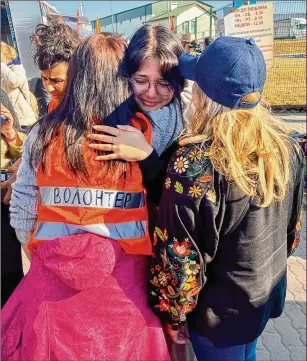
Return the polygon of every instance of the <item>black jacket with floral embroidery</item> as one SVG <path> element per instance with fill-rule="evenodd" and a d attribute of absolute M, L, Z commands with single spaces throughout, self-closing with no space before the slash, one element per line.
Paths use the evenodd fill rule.
<path fill-rule="evenodd" d="M 215 171 L 210 160 L 209 144 L 186 146 L 178 149 L 171 158 L 168 168 L 159 210 L 158 220 L 154 235 L 154 250 L 151 267 L 150 291 L 150 301 L 153 309 L 164 322 L 169 322 L 175 330 L 188 320 L 189 327 L 212 340 L 215 344 L 224 346 L 247 343 L 255 339 L 260 335 L 269 319 L 280 316 L 285 303 L 287 258 L 298 245 L 300 227 L 298 223 L 302 203 L 303 187 L 303 156 L 298 146 L 292 144 L 291 179 L 287 198 L 282 202 L 275 202 L 265 208 L 259 208 L 254 200 L 246 196 L 233 184 L 228 183 L 225 178 Z"/>

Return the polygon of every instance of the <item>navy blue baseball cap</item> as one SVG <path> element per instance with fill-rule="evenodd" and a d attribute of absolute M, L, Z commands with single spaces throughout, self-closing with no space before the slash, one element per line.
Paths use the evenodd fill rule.
<path fill-rule="evenodd" d="M 235 37 L 224 36 L 217 39 L 206 48 L 200 56 L 195 56 L 188 53 L 182 54 L 179 59 L 179 71 L 184 78 L 195 81 L 205 94 L 214 101 L 230 108 L 253 108 L 259 103 L 260 99 L 253 103 L 244 102 L 240 99 L 249 93 L 258 92 L 262 93 L 266 79 L 266 64 L 262 53 L 253 39 L 247 39 Z"/>

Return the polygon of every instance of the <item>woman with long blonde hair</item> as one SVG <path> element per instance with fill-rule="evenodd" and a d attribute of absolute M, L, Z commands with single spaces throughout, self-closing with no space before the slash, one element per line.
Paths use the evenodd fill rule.
<path fill-rule="evenodd" d="M 299 242 L 300 217 L 303 189 L 303 154 L 298 144 L 288 136 L 288 131 L 281 122 L 274 118 L 261 98 L 266 78 L 266 67 L 262 53 L 252 39 L 222 37 L 213 42 L 198 58 L 188 54 L 181 55 L 179 62 L 180 73 L 186 78 L 194 81 L 191 114 L 187 130 L 180 140 L 181 145 L 169 162 L 154 238 L 154 249 L 151 268 L 150 295 L 152 308 L 166 324 L 167 333 L 174 343 L 187 343 L 183 325 L 188 324 L 191 341 L 198 361 L 254 361 L 257 338 L 261 335 L 269 319 L 279 317 L 283 311 L 286 293 L 287 259 L 295 250 Z M 129 143 L 128 135 L 121 131 L 112 140 L 122 152 L 126 149 L 124 145 L 118 145 L 118 139 Z M 138 146 L 138 142 L 134 139 L 134 146 Z"/>

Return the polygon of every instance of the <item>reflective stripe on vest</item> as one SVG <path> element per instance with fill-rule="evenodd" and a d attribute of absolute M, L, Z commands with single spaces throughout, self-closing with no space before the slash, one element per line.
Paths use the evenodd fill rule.
<path fill-rule="evenodd" d="M 135 193 L 129 192 L 125 192 L 107 189 L 108 190 L 101 189 L 66 187 L 39 187 L 40 195 L 40 201 L 42 205 L 51 206 L 62 206 L 85 207 L 112 209 L 131 209 L 143 207 L 145 203 L 144 200 L 144 192 L 139 192 Z"/>
<path fill-rule="evenodd" d="M 46 172 L 43 172 L 42 164 L 39 165 L 37 172 L 38 199 L 36 223 L 29 241 L 28 247 L 31 251 L 42 243 L 54 240 L 61 237 L 70 236 L 81 233 L 91 233 L 116 240 L 128 254 L 152 255 L 152 247 L 148 227 L 148 213 L 146 203 L 146 191 L 143 185 L 142 172 L 137 162 L 129 163 L 129 167 L 117 177 L 113 177 L 111 171 L 101 172 L 101 164 L 94 160 L 96 153 L 87 146 L 86 140 L 81 148 L 88 174 L 88 178 L 78 177 L 69 169 L 66 157 L 62 155 L 66 152 L 62 130 L 60 128 L 59 135 L 53 139 L 46 152 Z M 143 131 L 147 141 L 151 142 L 151 123 L 149 119 L 139 112 L 136 119 L 131 119 L 131 125 Z"/>
<path fill-rule="evenodd" d="M 86 233 L 94 233 L 103 236 L 111 238 L 116 240 L 146 237 L 146 221 L 136 221 L 116 224 L 103 224 L 81 225 L 76 225 L 64 223 L 50 222 L 39 222 L 35 233 L 33 238 L 40 240 L 52 240 L 58 237 L 66 236 L 75 234 Z"/>

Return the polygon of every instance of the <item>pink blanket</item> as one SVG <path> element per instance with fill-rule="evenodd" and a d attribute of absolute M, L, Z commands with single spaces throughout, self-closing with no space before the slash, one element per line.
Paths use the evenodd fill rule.
<path fill-rule="evenodd" d="M 142 256 L 126 255 L 115 241 L 90 234 L 81 234 L 56 239 L 40 245 L 33 253 L 31 268 L 2 310 L 2 360 L 40 360 L 91 360 L 120 361 L 124 360 L 143 361 L 165 361 L 170 359 L 161 324 L 148 305 L 147 296 L 146 258 Z"/>

